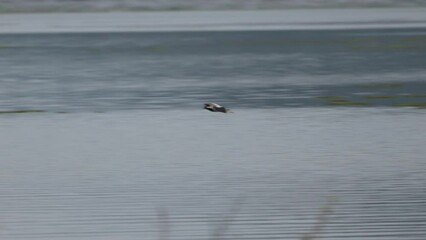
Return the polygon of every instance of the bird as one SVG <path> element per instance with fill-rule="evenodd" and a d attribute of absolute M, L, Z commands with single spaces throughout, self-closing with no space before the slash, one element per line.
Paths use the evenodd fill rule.
<path fill-rule="evenodd" d="M 208 110 L 212 112 L 219 112 L 226 113 L 230 112 L 230 110 L 216 103 L 205 103 L 204 105 L 204 109 Z"/>

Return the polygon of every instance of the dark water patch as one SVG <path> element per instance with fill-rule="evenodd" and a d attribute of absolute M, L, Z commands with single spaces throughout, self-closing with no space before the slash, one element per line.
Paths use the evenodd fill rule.
<path fill-rule="evenodd" d="M 361 87 L 370 88 L 383 89 L 398 88 L 402 87 L 402 84 L 400 83 L 373 83 L 369 84 L 366 84 L 361 86 Z"/>
<path fill-rule="evenodd" d="M 36 113 L 40 113 L 45 112 L 47 111 L 41 110 L 24 109 L 20 109 L 22 110 L 12 110 L 0 111 L 0 114 L 19 114 Z"/>

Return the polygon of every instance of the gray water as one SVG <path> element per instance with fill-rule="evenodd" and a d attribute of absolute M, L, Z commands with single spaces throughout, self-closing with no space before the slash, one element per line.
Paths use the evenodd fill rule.
<path fill-rule="evenodd" d="M 425 29 L 396 29 L 390 30 L 231 32 L 52 34 L 0 35 L 0 224 L 0 239 L 302 239 L 426 239 L 426 187 L 425 110 Z M 232 109 L 232 114 L 212 113 L 201 109 L 204 101 L 216 101 Z"/>
<path fill-rule="evenodd" d="M 375 30 L 272 31 L 135 33 L 14 34 L 0 35 L 0 110 L 34 109 L 59 112 L 88 111 L 111 111 L 127 109 L 176 108 L 196 109 L 205 101 L 216 101 L 233 108 L 255 108 L 299 106 L 330 106 L 327 97 L 336 97 L 370 106 L 394 106 L 424 103 L 426 95 L 425 67 L 426 59 L 426 29 Z"/>
<path fill-rule="evenodd" d="M 268 0 L 252 0 L 248 1 L 240 0 L 218 0 L 214 1 L 202 0 L 173 0 L 155 1 L 137 0 L 131 1 L 109 0 L 98 1 L 96 0 L 87 0 L 83 1 L 77 0 L 51 0 L 47 2 L 30 0 L 16 0 L 12 1 L 2 1 L 0 4 L 0 11 L 8 13 L 13 12 L 62 12 L 119 11 L 140 11 L 167 10 L 171 11 L 184 10 L 218 10 L 253 9 L 257 10 L 262 9 L 322 8 L 350 8 L 383 7 L 423 7 L 426 5 L 423 1 L 415 0 L 406 0 L 402 1 L 394 0 L 365 0 L 361 1 L 341 0 L 318 0 L 314 1 L 306 0 L 284 0 L 280 1 Z"/>

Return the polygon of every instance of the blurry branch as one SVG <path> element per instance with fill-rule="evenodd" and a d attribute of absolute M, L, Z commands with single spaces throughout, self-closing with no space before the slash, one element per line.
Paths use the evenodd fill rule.
<path fill-rule="evenodd" d="M 159 240 L 168 240 L 170 236 L 170 229 L 169 216 L 167 210 L 160 208 L 157 209 L 158 225 L 158 230 Z"/>
<path fill-rule="evenodd" d="M 230 209 L 228 214 L 225 216 L 223 220 L 219 222 L 213 231 L 211 235 L 211 240 L 221 240 L 229 228 L 235 217 L 239 211 L 243 203 L 244 198 L 242 197 L 237 197 L 233 202 Z"/>
<path fill-rule="evenodd" d="M 317 238 L 321 234 L 329 220 L 330 220 L 330 216 L 333 211 L 332 207 L 336 204 L 338 198 L 330 197 L 325 205 L 321 208 L 314 225 L 309 232 L 302 236 L 301 240 L 312 240 Z M 243 203 L 244 198 L 240 197 L 234 200 L 229 211 L 222 220 L 218 222 L 211 234 L 211 240 L 221 240 L 227 232 L 235 217 L 238 213 Z M 157 212 L 158 222 L 159 240 L 166 240 L 170 239 L 170 225 L 169 216 L 167 210 L 158 207 Z"/>
<path fill-rule="evenodd" d="M 310 231 L 302 236 L 301 240 L 312 240 L 318 237 L 318 235 L 322 232 L 329 220 L 332 212 L 332 207 L 336 204 L 337 200 L 338 199 L 334 197 L 330 197 L 327 202 L 321 209 L 317 217 L 315 224 Z"/>

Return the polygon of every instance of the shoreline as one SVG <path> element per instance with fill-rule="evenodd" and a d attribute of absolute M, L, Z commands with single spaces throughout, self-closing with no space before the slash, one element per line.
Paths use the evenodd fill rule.
<path fill-rule="evenodd" d="M 273 30 L 332 30 L 355 29 L 379 29 L 402 28 L 426 28 L 426 8 L 362 8 L 360 9 L 302 9 L 280 10 L 251 10 L 201 11 L 149 12 L 66 13 L 22 13 L 0 14 L 0 34 L 39 33 L 69 33 L 112 32 L 157 32 L 180 31 L 250 31 Z"/>

